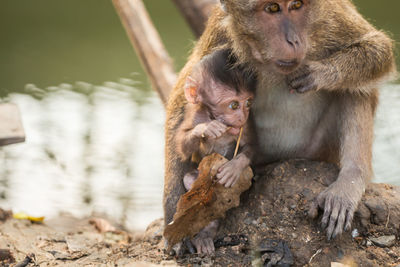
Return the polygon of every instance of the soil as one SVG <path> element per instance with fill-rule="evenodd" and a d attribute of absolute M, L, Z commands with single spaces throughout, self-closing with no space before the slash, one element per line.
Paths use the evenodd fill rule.
<path fill-rule="evenodd" d="M 327 241 L 324 233 L 319 226 L 320 219 L 312 221 L 307 218 L 307 208 L 314 197 L 336 179 L 338 171 L 335 166 L 325 163 L 295 160 L 271 164 L 263 168 L 263 174 L 256 177 L 250 190 L 242 194 L 240 207 L 229 210 L 222 222 L 215 243 L 217 249 L 213 256 L 197 255 L 185 255 L 179 259 L 164 252 L 163 229 L 163 220 L 159 219 L 150 224 L 144 233 L 136 233 L 128 232 L 114 224 L 90 218 L 84 219 L 77 219 L 64 214 L 53 220 L 47 220 L 41 224 L 11 218 L 11 213 L 0 209 L 0 266 L 35 266 L 174 266 L 181 265 L 200 266 L 367 266 L 400 266 L 400 187 L 384 184 L 370 184 L 354 218 L 352 233 L 346 233 L 331 241 Z"/>

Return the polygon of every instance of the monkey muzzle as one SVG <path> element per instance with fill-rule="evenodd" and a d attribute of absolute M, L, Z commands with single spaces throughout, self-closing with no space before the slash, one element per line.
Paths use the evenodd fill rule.
<path fill-rule="evenodd" d="M 280 73 L 288 74 L 294 71 L 299 65 L 299 61 L 295 59 L 291 60 L 277 60 L 275 61 L 275 65 Z"/>

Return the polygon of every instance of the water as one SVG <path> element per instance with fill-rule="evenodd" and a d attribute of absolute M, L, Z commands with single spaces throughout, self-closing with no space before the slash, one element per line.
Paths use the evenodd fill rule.
<path fill-rule="evenodd" d="M 32 215 L 52 217 L 65 210 L 79 217 L 95 213 L 104 213 L 132 229 L 142 229 L 152 220 L 162 216 L 163 152 L 163 128 L 165 113 L 157 95 L 152 91 L 109 0 L 35 0 L 0 1 L 0 30 L 2 37 L 0 44 L 0 96 L 3 100 L 17 103 L 20 109 L 27 138 L 25 143 L 0 148 L 0 207 L 26 212 Z M 384 86 L 376 120 L 374 154 L 375 181 L 400 184 L 400 85 L 394 84 Z M 174 59 L 177 71 L 182 67 L 189 52 L 193 37 L 170 1 L 146 0 L 146 4 L 169 52 Z M 374 24 L 393 33 L 393 37 L 399 38 L 400 23 L 397 19 L 394 6 L 400 7 L 400 3 L 394 0 L 389 11 L 380 9 L 377 1 L 363 0 L 360 10 L 369 17 Z"/>

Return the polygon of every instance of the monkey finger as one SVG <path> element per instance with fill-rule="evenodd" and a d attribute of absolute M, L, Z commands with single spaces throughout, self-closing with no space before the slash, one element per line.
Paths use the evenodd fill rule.
<path fill-rule="evenodd" d="M 327 230 L 327 236 L 328 240 L 331 240 L 333 232 L 337 223 L 337 220 L 341 207 L 340 203 L 333 203 L 333 208 L 331 213 L 330 216 L 329 224 Z"/>
<path fill-rule="evenodd" d="M 206 243 L 207 241 L 208 254 L 213 254 L 215 251 L 214 243 L 212 239 L 211 238 L 207 238 Z"/>
<path fill-rule="evenodd" d="M 184 246 L 187 248 L 190 254 L 194 254 L 195 252 L 195 248 L 194 248 L 192 243 L 189 238 L 185 238 L 183 241 Z"/>
<path fill-rule="evenodd" d="M 218 183 L 225 186 L 228 181 L 229 177 L 230 176 L 226 174 L 222 176 L 218 181 Z"/>
<path fill-rule="evenodd" d="M 225 130 L 226 126 L 226 125 L 216 120 L 215 120 L 210 123 L 210 128 L 217 132 L 223 132 Z"/>
<path fill-rule="evenodd" d="M 220 137 L 223 133 L 223 130 L 219 129 L 221 128 L 217 126 L 217 127 L 212 128 L 211 130 L 214 134 L 216 137 Z"/>
<path fill-rule="evenodd" d="M 302 75 L 297 77 L 289 81 L 289 85 L 294 89 L 297 89 L 303 86 L 307 83 L 307 79 L 309 75 L 310 74 L 304 74 Z"/>
<path fill-rule="evenodd" d="M 299 93 L 304 93 L 309 91 L 314 90 L 316 89 L 316 85 L 315 87 L 314 83 L 312 83 L 298 88 L 295 90 Z"/>
<path fill-rule="evenodd" d="M 218 124 L 216 124 L 217 128 L 221 130 L 221 131 L 225 131 L 228 127 L 223 123 L 218 121 L 217 120 Z"/>
<path fill-rule="evenodd" d="M 342 234 L 346 217 L 346 208 L 343 207 L 343 204 L 340 210 L 339 216 L 337 220 L 336 226 L 332 236 L 332 238 L 334 238 L 339 235 Z"/>
<path fill-rule="evenodd" d="M 234 180 L 231 176 L 227 181 L 224 186 L 227 188 L 231 187 L 233 183 L 233 179 Z"/>
<path fill-rule="evenodd" d="M 226 188 L 231 187 L 236 183 L 237 179 L 238 178 L 234 175 L 233 174 L 225 185 Z"/>
<path fill-rule="evenodd" d="M 330 218 L 332 207 L 332 201 L 333 201 L 332 197 L 328 196 L 327 196 L 325 200 L 324 212 L 323 217 L 321 221 L 321 225 L 324 230 L 327 227 L 329 218 Z"/>
<path fill-rule="evenodd" d="M 217 137 L 216 136 L 214 132 L 210 129 L 207 129 L 204 134 L 205 134 L 206 138 L 207 137 L 212 139 Z"/>
<path fill-rule="evenodd" d="M 346 219 L 345 227 L 345 231 L 349 231 L 351 228 L 351 226 L 355 210 L 352 206 L 351 208 L 347 210 Z"/>

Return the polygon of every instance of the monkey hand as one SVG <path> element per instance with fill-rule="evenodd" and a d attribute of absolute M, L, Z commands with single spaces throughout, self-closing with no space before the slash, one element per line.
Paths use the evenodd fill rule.
<path fill-rule="evenodd" d="M 216 235 L 219 223 L 218 220 L 215 220 L 211 222 L 196 235 L 191 241 L 192 243 L 195 247 L 198 254 L 211 254 L 215 252 L 215 248 L 213 240 Z"/>
<path fill-rule="evenodd" d="M 209 138 L 213 139 L 214 138 L 218 138 L 227 131 L 228 127 L 220 121 L 214 120 L 208 123 L 198 124 L 194 129 L 194 134 L 198 137 L 205 138 Z"/>
<path fill-rule="evenodd" d="M 309 65 L 305 65 L 299 68 L 299 70 L 295 71 L 289 75 L 288 74 L 287 81 L 289 85 L 292 90 L 296 90 L 299 93 L 303 93 L 320 89 L 319 85 L 316 80 L 317 74 L 318 76 L 317 69 L 319 68 L 314 68 L 314 65 L 310 63 Z M 317 64 L 319 63 L 314 63 Z"/>
<path fill-rule="evenodd" d="M 203 236 L 201 232 L 200 232 L 191 241 L 195 247 L 198 254 L 211 254 L 215 252 L 215 249 L 213 240 L 211 237 Z"/>
<path fill-rule="evenodd" d="M 244 168 L 242 163 L 239 159 L 235 158 L 231 160 L 222 165 L 218 170 L 217 176 L 218 180 L 219 183 L 223 185 L 227 188 L 233 186 L 238 180 Z"/>
<path fill-rule="evenodd" d="M 323 229 L 326 229 L 328 240 L 342 234 L 343 230 L 347 231 L 350 230 L 353 217 L 359 201 L 361 200 L 362 195 L 359 184 L 342 181 L 337 181 L 332 184 L 326 189 L 318 195 L 312 203 L 308 213 L 311 218 L 316 218 L 318 214 L 318 209 L 323 209 L 324 211 L 321 223 Z"/>

